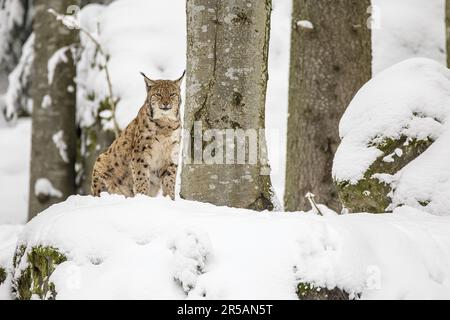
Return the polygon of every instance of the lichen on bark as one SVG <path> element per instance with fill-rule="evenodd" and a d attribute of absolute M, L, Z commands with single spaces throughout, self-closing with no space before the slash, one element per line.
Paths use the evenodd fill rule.
<path fill-rule="evenodd" d="M 20 300 L 28 300 L 36 297 L 47 300 L 52 300 L 56 298 L 57 293 L 54 284 L 50 281 L 50 277 L 57 265 L 67 260 L 66 256 L 57 249 L 49 246 L 39 246 L 31 247 L 28 251 L 26 246 L 20 245 L 16 250 L 13 261 L 14 269 L 14 276 L 12 284 L 12 291 L 16 298 Z"/>

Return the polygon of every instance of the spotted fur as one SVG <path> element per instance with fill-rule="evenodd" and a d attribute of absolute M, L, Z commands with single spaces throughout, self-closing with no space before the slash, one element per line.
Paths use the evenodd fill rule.
<path fill-rule="evenodd" d="M 137 116 L 111 145 L 107 150 L 98 157 L 93 169 L 91 191 L 94 196 L 99 196 L 101 192 L 107 192 L 111 194 L 119 194 L 131 197 L 138 194 L 142 194 L 153 197 L 157 195 L 161 188 L 164 196 L 169 195 L 173 200 L 175 196 L 175 185 L 181 128 L 179 111 L 181 102 L 180 87 L 184 75 L 179 79 L 174 81 L 168 80 L 151 80 L 143 74 L 147 91 L 147 99 Z"/>

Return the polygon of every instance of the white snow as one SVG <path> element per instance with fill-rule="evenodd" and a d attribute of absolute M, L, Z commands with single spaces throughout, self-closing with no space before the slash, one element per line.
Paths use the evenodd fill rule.
<path fill-rule="evenodd" d="M 398 172 L 395 177 L 379 176 L 383 181 L 391 183 L 394 190 L 393 197 L 394 207 L 403 204 L 420 207 L 420 202 L 431 201 L 425 210 L 438 215 L 450 214 L 450 200 L 448 196 L 450 188 L 450 154 L 446 146 L 450 145 L 450 70 L 430 59 L 414 58 L 398 64 L 378 74 L 359 91 L 349 106 L 341 120 L 339 129 L 342 142 L 337 151 L 333 166 L 333 176 L 338 181 L 348 181 L 355 184 L 362 178 L 364 173 L 369 167 L 382 153 L 374 144 L 379 143 L 388 138 L 397 139 L 403 136 L 407 138 L 407 142 L 413 139 L 421 140 L 432 139 L 435 143 L 415 160 Z M 402 153 L 397 151 L 396 156 L 400 157 Z M 384 161 L 390 161 L 392 154 Z"/>
<path fill-rule="evenodd" d="M 12 63 L 15 63 L 13 55 L 20 54 L 20 44 L 15 42 L 18 39 L 14 39 L 11 35 L 15 27 L 23 27 L 26 23 L 25 10 L 23 6 L 23 2 L 20 0 L 6 0 L 1 2 L 0 15 L 0 65 Z M 1 82 L 0 85 L 4 85 Z"/>
<path fill-rule="evenodd" d="M 69 161 L 69 159 L 67 153 L 67 145 L 65 141 L 64 140 L 64 132 L 63 130 L 59 130 L 59 131 L 52 135 L 52 140 L 58 150 L 60 155 L 64 162 L 68 163 Z"/>
<path fill-rule="evenodd" d="M 271 170 L 271 181 L 277 197 L 283 199 L 285 175 L 286 145 L 288 106 L 288 90 L 289 68 L 291 22 L 292 0 L 274 0 L 272 4 L 273 8 L 271 19 L 271 30 L 269 48 L 269 77 L 267 89 L 266 108 L 266 137 L 268 157 Z"/>
<path fill-rule="evenodd" d="M 51 85 L 53 81 L 54 75 L 55 70 L 59 63 L 66 63 L 68 62 L 68 58 L 67 56 L 68 52 L 71 53 L 71 49 L 69 46 L 65 46 L 61 48 L 60 48 L 52 55 L 48 61 L 47 69 L 48 75 L 48 83 Z"/>
<path fill-rule="evenodd" d="M 31 246 L 40 244 L 57 247 L 68 257 L 68 261 L 58 266 L 50 278 L 55 284 L 59 299 L 181 299 L 296 299 L 296 285 L 302 280 L 331 288 L 337 286 L 365 299 L 440 299 L 450 298 L 450 217 L 436 217 L 406 206 L 395 210 L 393 214 L 378 215 L 364 214 L 318 216 L 311 213 L 259 213 L 180 200 L 175 202 L 162 198 L 151 198 L 140 196 L 131 199 L 103 194 L 101 198 L 73 196 L 63 203 L 53 206 L 32 220 L 19 237 L 19 243 Z"/>
<path fill-rule="evenodd" d="M 32 67 L 34 59 L 34 34 L 33 32 L 22 47 L 22 53 L 17 66 L 14 69 L 9 75 L 8 80 L 8 87 L 4 97 L 5 109 L 7 118 L 12 118 L 17 114 L 20 109 L 25 109 L 30 115 L 32 111 L 32 100 L 30 96 L 30 87 Z"/>
<path fill-rule="evenodd" d="M 445 0 L 372 0 L 372 2 L 375 22 L 377 26 L 373 30 L 373 72 L 375 74 L 395 64 L 407 59 L 415 57 L 426 57 L 437 61 L 444 65 L 446 64 L 445 35 L 445 14 L 444 10 L 445 4 Z"/>
<path fill-rule="evenodd" d="M 301 21 L 297 21 L 297 23 L 296 23 L 298 27 L 305 29 L 310 29 L 310 30 L 314 29 L 314 26 L 312 22 L 307 20 L 299 20 Z"/>
<path fill-rule="evenodd" d="M 41 106 L 44 110 L 45 109 L 51 106 L 52 102 L 52 100 L 50 96 L 51 95 L 46 94 L 43 98 Z"/>
<path fill-rule="evenodd" d="M 30 119 L 19 119 L 13 127 L 0 128 L 0 148 L 1 152 L 0 161 L 0 225 L 5 224 L 18 224 L 25 223 L 27 219 L 29 184 L 29 168 L 31 140 L 31 123 Z"/>
<path fill-rule="evenodd" d="M 4 269 L 8 274 L 8 276 L 4 283 L 0 285 L 0 300 L 11 300 L 11 287 L 10 289 L 11 276 L 13 269 L 12 267 L 13 257 L 15 250 L 18 236 L 23 229 L 23 225 L 0 225 L 0 267 Z"/>
<path fill-rule="evenodd" d="M 54 15 L 56 19 L 69 29 L 79 29 L 80 27 L 80 22 L 77 15 L 66 15 L 61 13 L 57 13 L 54 9 L 49 9 L 48 12 Z M 69 11 L 70 6 L 67 10 Z"/>
<path fill-rule="evenodd" d="M 40 178 L 36 180 L 34 187 L 34 192 L 36 196 L 40 196 L 41 195 L 55 197 L 60 198 L 63 196 L 62 192 L 58 190 L 52 185 L 51 181 L 46 178 Z"/>

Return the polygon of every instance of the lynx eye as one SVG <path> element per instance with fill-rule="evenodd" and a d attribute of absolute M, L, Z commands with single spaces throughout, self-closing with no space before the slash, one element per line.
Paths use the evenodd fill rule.
<path fill-rule="evenodd" d="M 161 94 L 157 93 L 156 93 L 153 95 L 159 98 L 163 97 L 162 96 Z"/>
<path fill-rule="evenodd" d="M 172 98 L 177 96 L 177 94 L 176 93 L 172 93 L 170 96 L 171 98 L 172 96 Z"/>

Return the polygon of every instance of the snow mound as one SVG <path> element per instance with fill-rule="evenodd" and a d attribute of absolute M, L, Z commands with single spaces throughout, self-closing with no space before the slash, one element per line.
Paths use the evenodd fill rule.
<path fill-rule="evenodd" d="M 364 179 L 374 178 L 389 186 L 392 192 L 389 196 L 392 202 L 388 210 L 404 204 L 419 208 L 438 215 L 450 215 L 450 199 L 447 195 L 450 189 L 450 153 L 447 147 L 450 143 L 450 70 L 432 60 L 420 58 L 414 58 L 398 64 L 382 72 L 366 84 L 357 94 L 349 106 L 341 120 L 339 129 L 342 142 L 336 153 L 333 166 L 333 177 L 339 184 L 344 182 L 355 185 Z M 391 172 L 382 170 L 393 162 Z M 387 153 L 390 145 L 397 146 Z M 375 173 L 370 177 L 366 176 L 368 172 Z M 374 168 L 376 161 L 378 167 Z"/>
<path fill-rule="evenodd" d="M 13 127 L 0 128 L 0 151 L 1 149 L 0 163 L 0 224 L 11 224 L 24 223 L 27 221 L 29 190 L 29 172 L 31 148 L 31 119 L 19 119 Z"/>
<path fill-rule="evenodd" d="M 175 202 L 165 199 L 140 196 L 129 199 L 105 194 L 100 198 L 73 196 L 66 201 L 51 207 L 32 220 L 19 237 L 19 246 L 26 246 L 25 253 L 38 246 L 57 248 L 65 257 L 49 278 L 55 286 L 57 299 L 181 299 L 297 299 L 296 287 L 302 281 L 329 288 L 339 287 L 346 290 L 352 297 L 394 299 L 435 298 L 450 298 L 450 217 L 438 217 L 407 207 L 395 210 L 393 214 L 380 215 L 360 214 L 322 217 L 309 213 L 261 213 L 180 200 Z M 26 259 L 22 259 L 15 272 L 16 278 L 26 267 Z"/>
<path fill-rule="evenodd" d="M 7 300 L 11 299 L 11 289 L 10 282 L 11 284 L 12 265 L 13 257 L 16 246 L 18 236 L 23 229 L 23 225 L 0 225 L 0 300 Z M 5 280 L 2 278 L 5 277 Z"/>

